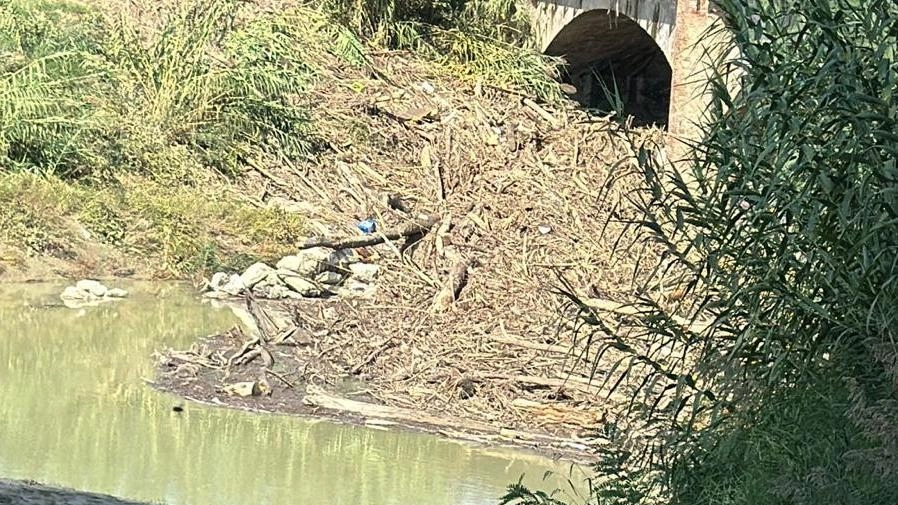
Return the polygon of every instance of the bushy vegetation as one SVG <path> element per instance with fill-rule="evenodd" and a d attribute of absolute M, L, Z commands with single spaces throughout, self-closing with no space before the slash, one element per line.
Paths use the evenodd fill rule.
<path fill-rule="evenodd" d="M 393 48 L 413 50 L 441 64 L 458 75 L 502 87 L 514 89 L 548 101 L 554 101 L 562 96 L 556 79 L 560 62 L 546 57 L 533 48 L 528 15 L 517 0 L 325 0 L 323 9 L 374 44 Z"/>
<path fill-rule="evenodd" d="M 640 210 L 634 218 L 616 217 L 641 230 L 643 241 L 666 252 L 656 272 L 678 276 L 689 301 L 673 307 L 653 297 L 647 285 L 633 302 L 641 315 L 627 322 L 637 330 L 624 338 L 606 315 L 581 306 L 602 354 L 611 349 L 624 355 L 613 367 L 626 373 L 618 384 L 636 384 L 629 412 L 632 431 L 644 437 L 618 437 L 625 456 L 612 466 L 632 472 L 595 488 L 592 503 L 772 504 L 898 504 L 898 261 L 898 110 L 895 92 L 898 87 L 898 4 L 890 0 L 718 0 L 719 7 L 739 54 L 729 54 L 711 84 L 711 106 L 703 137 L 691 162 L 671 167 L 660 163 L 648 147 L 638 145 L 638 173 L 645 186 L 630 199 Z M 548 503 L 543 497 L 515 488 L 508 498 L 511 503 Z M 727 83 L 739 82 L 737 94 Z"/>
<path fill-rule="evenodd" d="M 104 13 L 75 2 L 0 0 L 0 201 L 0 241 L 34 254 L 71 258 L 79 238 L 78 227 L 158 274 L 179 276 L 235 262 L 246 263 L 247 256 L 285 253 L 304 229 L 298 217 L 237 203 L 221 182 L 240 173 L 247 164 L 275 162 L 300 156 L 312 150 L 314 142 L 303 98 L 313 74 L 277 15 L 263 15 L 239 24 L 234 22 L 242 3 L 231 0 L 200 0 L 168 4 L 160 11 L 158 23 L 145 23 L 127 14 Z"/>
<path fill-rule="evenodd" d="M 464 27 L 467 34 L 488 37 L 494 41 L 512 42 L 524 45 L 528 43 L 529 21 L 527 16 L 515 0 L 326 0 L 323 5 L 325 10 L 342 20 L 359 33 L 388 45 L 405 46 L 418 43 L 417 39 L 426 33 L 428 28 L 457 29 Z"/>
<path fill-rule="evenodd" d="M 229 0 L 209 0 L 182 3 L 165 13 L 161 31 L 145 29 L 125 14 L 113 20 L 66 2 L 47 3 L 6 0 L 0 4 L 0 25 L 11 27 L 0 40 L 0 54 L 5 55 L 0 87 L 4 107 L 0 129 L 0 163 L 8 168 L 37 168 L 65 177 L 106 176 L 118 171 L 137 171 L 159 176 L 186 177 L 199 167 L 212 167 L 224 174 L 234 174 L 243 160 L 266 155 L 294 156 L 309 149 L 311 142 L 306 114 L 296 97 L 305 90 L 312 71 L 301 60 L 288 39 L 275 30 L 275 19 L 263 17 L 238 28 L 232 24 L 240 3 Z"/>
<path fill-rule="evenodd" d="M 0 175 L 0 202 L 9 202 L 0 208 L 0 244 L 17 245 L 25 254 L 71 259 L 79 252 L 85 239 L 96 240 L 130 259 L 125 263 L 159 276 L 181 278 L 198 272 L 245 268 L 258 257 L 273 258 L 287 254 L 306 229 L 301 217 L 275 209 L 261 209 L 238 202 L 221 187 L 211 186 L 201 191 L 191 186 L 174 186 L 142 177 L 126 176 L 115 185 L 92 185 L 74 184 L 52 175 L 36 175 L 24 171 Z"/>

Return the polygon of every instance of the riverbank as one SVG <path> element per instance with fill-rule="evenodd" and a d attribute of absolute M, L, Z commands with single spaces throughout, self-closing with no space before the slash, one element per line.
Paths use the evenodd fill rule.
<path fill-rule="evenodd" d="M 390 132 L 380 130 L 379 119 L 430 123 L 434 110 L 417 110 L 438 76 L 451 87 L 462 81 L 468 90 L 476 79 L 532 96 L 559 96 L 550 64 L 536 53 L 498 41 L 467 41 L 465 33 L 450 34 L 460 49 L 438 52 L 422 35 L 419 50 L 394 53 L 343 24 L 338 2 L 326 7 L 290 0 L 255 2 L 171 0 L 146 8 L 115 0 L 88 3 L 70 0 L 59 2 L 11 2 L 0 9 L 0 25 L 11 28 L 0 35 L 0 95 L 4 96 L 0 141 L 0 279 L 19 280 L 122 276 L 146 278 L 196 278 L 220 268 L 240 268 L 285 254 L 305 235 L 321 232 L 321 226 L 352 227 L 359 215 L 333 222 L 319 214 L 332 206 L 308 200 L 295 186 L 315 181 L 309 174 L 324 174 L 327 184 L 311 193 L 317 202 L 334 188 L 333 163 L 367 160 L 376 171 L 406 156 L 393 156 Z M 351 215 L 371 211 L 344 192 L 336 203 L 358 206 Z M 462 66 L 462 58 L 475 59 L 471 68 Z M 405 155 L 413 146 L 395 145 Z M 515 61 L 500 67 L 492 61 Z"/>
<path fill-rule="evenodd" d="M 488 62 L 520 62 L 528 68 L 503 68 L 509 74 L 557 88 L 549 63 L 527 51 L 496 44 L 493 51 L 516 51 L 522 58 L 486 58 L 466 67 L 426 53 L 346 44 L 348 35 L 325 17 L 323 25 L 296 21 L 323 18 L 301 5 L 292 9 L 270 9 L 230 25 L 235 44 L 259 39 L 303 74 L 303 85 L 271 97 L 310 129 L 289 133 L 311 150 L 290 152 L 244 138 L 210 149 L 197 130 L 156 143 L 125 145 L 136 153 L 124 166 L 76 181 L 19 170 L 4 173 L 7 205 L 0 210 L 0 239 L 7 251 L 0 256 L 4 278 L 136 276 L 192 278 L 199 288 L 217 272 L 236 275 L 258 260 L 272 267 L 309 241 L 382 237 L 379 243 L 350 247 L 363 262 L 377 265 L 380 272 L 369 297 L 262 301 L 263 310 L 287 314 L 269 338 L 292 325 L 290 340 L 252 342 L 255 335 L 226 332 L 188 349 L 162 351 L 159 386 L 188 397 L 244 408 L 316 415 L 323 413 L 358 422 L 400 423 L 453 436 L 585 454 L 604 443 L 599 434 L 612 409 L 600 386 L 616 379 L 615 366 L 599 365 L 588 343 L 601 335 L 583 333 L 573 322 L 579 308 L 564 293 L 565 289 L 608 307 L 624 296 L 649 273 L 638 265 L 654 265 L 654 252 L 627 242 L 627 181 L 617 181 L 610 196 L 609 184 L 634 157 L 631 141 L 651 146 L 663 143 L 663 131 L 636 129 L 590 114 L 562 98 L 551 99 L 494 73 Z M 244 52 L 229 54 L 227 65 L 199 50 L 200 67 L 223 72 L 272 70 L 272 66 Z M 214 115 L 214 107 L 200 111 L 210 127 L 226 127 L 233 118 Z M 646 294 L 664 303 L 675 287 L 660 279 L 657 290 Z M 276 143 L 283 122 L 274 121 L 267 133 L 241 127 Z M 391 235 L 424 217 L 430 226 L 412 234 Z M 612 250 L 633 246 L 634 255 L 612 263 Z M 113 138 L 132 140 L 147 130 L 117 131 Z M 357 225 L 371 220 L 375 232 L 364 236 Z M 174 26 L 172 33 L 191 34 L 188 24 Z M 346 59 L 349 48 L 362 59 Z M 209 158 L 216 152 L 235 157 Z M 132 120 L 147 110 L 128 113 Z"/>
<path fill-rule="evenodd" d="M 152 505 L 146 503 L 123 500 L 107 495 L 79 491 L 71 489 L 54 487 L 31 481 L 20 481 L 0 479 L 0 503 L 22 505 Z"/>

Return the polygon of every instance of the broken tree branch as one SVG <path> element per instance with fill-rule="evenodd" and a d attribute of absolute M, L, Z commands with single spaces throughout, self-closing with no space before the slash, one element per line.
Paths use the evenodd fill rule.
<path fill-rule="evenodd" d="M 379 347 L 368 354 L 362 361 L 355 365 L 350 370 L 350 374 L 355 375 L 359 374 L 362 368 L 363 368 L 373 361 L 382 353 L 386 350 L 396 345 L 395 337 L 391 337 Z"/>
<path fill-rule="evenodd" d="M 528 349 L 560 354 L 567 354 L 572 353 L 572 348 L 568 346 L 545 344 L 527 341 L 510 335 L 506 336 L 492 334 L 483 335 L 488 339 L 495 342 L 524 348 Z"/>
<path fill-rule="evenodd" d="M 463 258 L 458 260 L 454 267 L 450 272 L 442 288 L 433 301 L 431 309 L 435 311 L 443 311 L 448 309 L 458 298 L 468 279 L 468 270 L 470 263 L 469 259 Z"/>
<path fill-rule="evenodd" d="M 596 395 L 601 392 L 601 388 L 594 386 L 590 387 L 577 381 L 571 381 L 544 377 L 520 375 L 494 374 L 489 374 L 480 376 L 485 379 L 495 379 L 508 380 L 522 384 L 526 384 L 534 386 L 552 388 L 566 388 L 571 390 L 575 390 L 588 395 Z"/>
<path fill-rule="evenodd" d="M 291 389 L 295 389 L 294 384 L 289 381 L 284 377 L 282 375 L 265 367 L 264 372 L 273 376 L 280 380 L 282 382 Z"/>
<path fill-rule="evenodd" d="M 546 121 L 556 128 L 560 126 L 558 120 L 551 114 L 532 100 L 528 98 L 524 98 L 522 101 L 523 104 L 535 112 Z"/>
<path fill-rule="evenodd" d="M 631 316 L 640 316 L 645 313 L 638 308 L 630 305 L 626 305 L 621 303 L 587 296 L 583 293 L 579 293 L 583 304 L 598 311 L 604 311 L 620 315 Z M 706 330 L 713 324 L 713 321 L 707 320 L 693 321 L 682 317 L 672 316 L 671 320 L 689 331 L 700 333 Z"/>
<path fill-rule="evenodd" d="M 322 238 L 314 238 L 309 240 L 304 244 L 299 245 L 299 249 L 307 249 L 317 247 L 323 247 L 333 249 L 348 249 L 366 247 L 397 240 L 406 237 L 410 237 L 427 233 L 440 219 L 435 216 L 429 216 L 408 224 L 395 231 L 350 238 L 334 240 L 330 240 Z"/>

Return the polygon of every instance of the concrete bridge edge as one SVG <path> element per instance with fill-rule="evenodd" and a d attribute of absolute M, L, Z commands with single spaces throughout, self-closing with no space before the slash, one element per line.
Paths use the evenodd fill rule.
<path fill-rule="evenodd" d="M 673 17 L 669 27 L 652 27 L 647 19 L 634 19 L 653 38 L 667 58 L 672 70 L 672 75 L 668 130 L 672 157 L 685 154 L 685 143 L 700 140 L 701 124 L 709 103 L 706 85 L 714 54 L 715 41 L 701 39 L 719 18 L 709 10 L 709 0 L 674 0 L 676 11 L 662 15 L 666 21 Z M 579 15 L 590 10 L 607 8 L 613 10 L 619 7 L 627 17 L 642 16 L 651 11 L 652 2 L 623 0 L 556 0 L 547 2 L 530 0 L 539 50 L 544 51 L 565 26 Z"/>

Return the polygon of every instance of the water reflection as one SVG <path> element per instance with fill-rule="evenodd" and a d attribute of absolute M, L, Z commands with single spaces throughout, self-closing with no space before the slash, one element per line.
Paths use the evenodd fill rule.
<path fill-rule="evenodd" d="M 232 326 L 236 320 L 230 311 L 201 304 L 186 288 L 176 285 L 130 284 L 131 299 L 79 310 L 64 308 L 56 296 L 62 286 L 10 285 L 0 287 L 0 476 L 31 479 L 139 500 L 160 500 L 175 505 L 318 504 L 391 505 L 495 503 L 507 484 L 527 472 L 530 484 L 540 484 L 543 472 L 552 466 L 547 460 L 509 452 L 480 450 L 430 436 L 385 431 L 190 405 L 180 414 L 170 409 L 177 400 L 150 390 L 140 379 L 152 375 L 151 353 L 160 346 L 185 347 L 197 337 Z"/>

